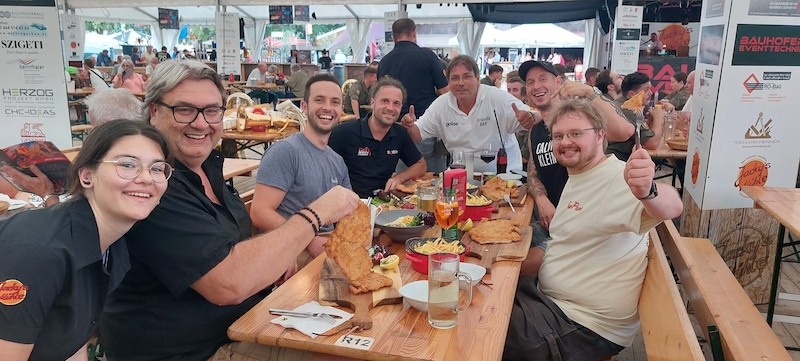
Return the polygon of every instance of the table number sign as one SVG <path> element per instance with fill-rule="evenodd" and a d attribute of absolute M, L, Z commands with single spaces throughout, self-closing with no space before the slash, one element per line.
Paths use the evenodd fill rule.
<path fill-rule="evenodd" d="M 359 336 L 354 335 L 350 334 L 347 334 L 340 337 L 334 344 L 338 346 L 346 347 L 363 350 L 368 350 L 374 344 L 374 339 L 369 337 Z"/>

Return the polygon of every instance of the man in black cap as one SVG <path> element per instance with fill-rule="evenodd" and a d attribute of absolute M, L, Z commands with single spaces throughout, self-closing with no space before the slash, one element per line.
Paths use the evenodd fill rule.
<path fill-rule="evenodd" d="M 546 242 L 549 238 L 549 226 L 568 177 L 566 169 L 556 161 L 550 133 L 544 122 L 536 122 L 530 132 L 530 150 L 528 168 L 528 192 L 535 202 L 533 227 L 535 231 L 531 249 L 528 257 L 522 266 L 522 273 L 537 273 L 540 264 L 541 256 L 546 248 Z M 571 81 L 563 82 L 557 71 L 551 63 L 544 61 L 528 60 L 519 67 L 519 75 L 524 80 L 528 106 L 538 109 L 545 120 L 560 103 L 562 98 L 582 97 L 590 100 L 607 122 L 606 128 L 609 141 L 627 140 L 633 133 L 635 129 L 624 117 L 620 110 L 611 102 L 599 96 L 600 90 L 595 87 Z"/>

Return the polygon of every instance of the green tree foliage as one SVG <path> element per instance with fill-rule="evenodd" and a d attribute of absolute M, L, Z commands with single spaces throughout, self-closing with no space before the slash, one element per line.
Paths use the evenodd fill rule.
<path fill-rule="evenodd" d="M 132 29 L 142 34 L 151 35 L 150 24 L 125 23 L 109 22 L 85 21 L 85 30 L 102 34 L 105 32 L 111 34 L 127 30 Z"/>

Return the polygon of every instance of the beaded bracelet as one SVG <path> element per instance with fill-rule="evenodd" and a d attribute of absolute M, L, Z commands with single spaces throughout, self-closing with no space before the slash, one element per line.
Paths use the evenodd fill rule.
<path fill-rule="evenodd" d="M 298 211 L 293 214 L 297 215 L 299 215 L 301 216 L 308 221 L 312 228 L 314 232 L 315 236 L 319 234 L 319 230 L 317 226 L 315 225 L 310 217 L 300 211 Z"/>
<path fill-rule="evenodd" d="M 321 219 L 317 213 L 312 209 L 309 207 L 304 207 L 300 209 L 303 210 L 307 210 L 312 214 L 313 214 L 317 221 L 317 225 L 318 229 L 321 229 L 322 225 L 321 223 Z"/>

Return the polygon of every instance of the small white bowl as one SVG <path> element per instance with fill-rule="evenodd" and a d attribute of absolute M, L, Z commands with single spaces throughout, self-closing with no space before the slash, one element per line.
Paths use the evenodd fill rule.
<path fill-rule="evenodd" d="M 399 289 L 399 293 L 403 296 L 405 301 L 415 309 L 426 313 L 428 309 L 428 280 L 422 280 L 409 283 L 403 286 Z"/>
<path fill-rule="evenodd" d="M 510 180 L 514 180 L 516 181 L 521 180 L 522 176 L 518 174 L 510 173 L 502 173 L 498 175 L 501 178 L 507 181 Z"/>
<path fill-rule="evenodd" d="M 471 286 L 473 287 L 477 285 L 486 274 L 486 269 L 482 266 L 470 263 L 461 262 L 459 266 L 459 270 L 463 272 L 468 274 L 472 280 Z M 466 288 L 466 281 L 459 281 L 459 288 Z"/>

